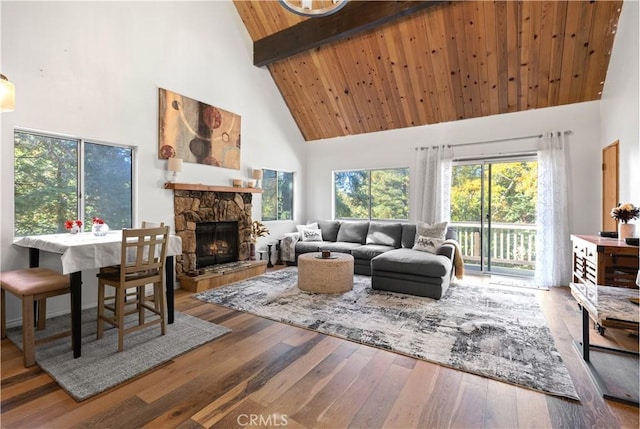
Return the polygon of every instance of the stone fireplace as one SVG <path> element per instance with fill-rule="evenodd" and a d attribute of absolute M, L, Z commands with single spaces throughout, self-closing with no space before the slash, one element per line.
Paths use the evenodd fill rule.
<path fill-rule="evenodd" d="M 195 231 L 196 239 L 196 268 L 199 269 L 214 265 L 238 261 L 238 221 L 222 221 L 220 222 L 197 222 Z"/>
<path fill-rule="evenodd" d="M 218 222 L 237 224 L 237 232 L 233 231 L 237 237 L 237 241 L 233 246 L 237 247 L 229 252 L 237 254 L 237 261 L 245 261 L 250 259 L 252 196 L 251 192 L 242 192 L 242 188 L 233 193 L 233 188 L 225 188 L 231 192 L 221 191 L 195 190 L 174 189 L 174 209 L 176 234 L 182 238 L 182 255 L 176 256 L 176 272 L 178 276 L 197 270 L 198 250 L 196 238 L 196 231 L 199 224 L 203 225 Z M 216 243 L 212 243 L 210 253 L 218 254 L 218 250 L 214 250 Z M 229 246 L 229 244 L 217 243 L 222 246 Z M 199 253 L 207 253 L 203 252 L 201 248 Z M 211 257 L 207 261 L 212 262 Z"/>

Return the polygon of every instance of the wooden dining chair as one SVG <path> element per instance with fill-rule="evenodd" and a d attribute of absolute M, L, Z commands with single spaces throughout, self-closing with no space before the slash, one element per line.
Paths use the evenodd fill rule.
<path fill-rule="evenodd" d="M 156 222 L 146 221 L 142 221 L 141 224 L 141 228 L 145 229 L 146 228 L 152 228 L 161 227 L 165 226 L 164 222 Z"/>
<path fill-rule="evenodd" d="M 164 222 L 157 222 L 147 221 L 143 220 L 141 223 L 141 228 L 145 229 L 148 228 L 152 228 L 163 227 L 165 226 Z M 142 313 L 141 316 L 142 320 L 140 323 L 144 323 L 144 313 Z M 154 303 L 156 305 L 156 309 L 158 309 L 156 300 Z M 136 294 L 137 297 L 137 291 L 135 294 Z"/>
<path fill-rule="evenodd" d="M 166 307 L 164 295 L 165 272 L 164 268 L 169 230 L 168 226 L 154 228 L 124 229 L 122 233 L 121 264 L 109 270 L 98 273 L 98 305 L 97 338 L 103 338 L 105 321 L 118 329 L 118 350 L 123 351 L 124 335 L 154 324 L 160 324 L 162 336 L 166 334 Z M 125 327 L 125 315 L 138 313 L 138 321 L 137 325 Z M 126 289 L 136 288 L 136 299 L 132 302 L 126 302 Z M 146 288 L 147 284 L 153 284 L 153 297 L 146 296 Z M 108 297 L 105 292 L 106 285 L 115 289 L 115 293 Z M 145 315 L 147 311 L 158 317 L 152 316 L 152 320 L 146 320 Z M 153 305 L 148 304 L 149 298 L 153 299 Z M 126 306 L 133 307 L 127 310 Z"/>
<path fill-rule="evenodd" d="M 70 283 L 69 276 L 48 268 L 29 268 L 18 270 L 8 271 L 0 273 L 1 299 L 1 337 L 6 339 L 6 290 L 22 300 L 22 337 L 24 366 L 28 367 L 36 364 L 35 353 L 35 346 L 40 343 L 53 340 L 69 334 L 70 330 L 35 341 L 34 312 L 34 303 L 37 303 L 37 330 L 43 330 L 46 325 L 46 300 L 51 297 L 67 294 L 70 294 Z"/>
<path fill-rule="evenodd" d="M 128 289 L 125 295 L 125 303 L 135 302 L 140 299 L 145 299 L 140 297 L 140 291 L 146 293 L 146 288 L 140 288 L 139 287 Z M 163 227 L 165 226 L 164 222 L 142 221 L 140 228 L 146 229 L 151 228 Z M 125 316 L 138 311 L 139 317 L 139 324 L 144 324 L 144 309 L 138 306 L 133 310 L 125 310 Z M 102 275 L 115 272 L 119 272 L 119 265 L 102 267 L 99 270 Z M 156 309 L 159 310 L 155 301 L 154 300 L 154 305 L 156 305 Z"/>

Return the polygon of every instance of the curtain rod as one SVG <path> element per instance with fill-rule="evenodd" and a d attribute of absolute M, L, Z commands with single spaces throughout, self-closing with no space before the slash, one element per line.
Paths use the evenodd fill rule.
<path fill-rule="evenodd" d="M 509 141 L 514 141 L 527 139 L 534 138 L 541 138 L 544 134 L 535 134 L 537 135 L 532 135 L 516 137 L 499 139 L 489 140 L 484 141 L 445 145 L 446 147 L 450 148 L 468 146 L 483 144 L 497 143 Z M 572 130 L 567 130 L 562 133 L 568 135 L 572 134 Z M 429 147 L 416 147 L 416 150 L 421 150 L 426 149 Z M 439 146 L 431 146 L 431 148 L 436 148 Z"/>

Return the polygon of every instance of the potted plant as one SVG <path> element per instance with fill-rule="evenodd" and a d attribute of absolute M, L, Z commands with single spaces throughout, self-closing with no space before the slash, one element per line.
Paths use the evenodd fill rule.
<path fill-rule="evenodd" d="M 621 240 L 635 235 L 635 225 L 627 222 L 640 218 L 640 207 L 636 207 L 631 203 L 625 203 L 613 208 L 610 213 L 612 218 L 618 222 L 618 239 Z"/>
<path fill-rule="evenodd" d="M 250 257 L 251 260 L 255 260 L 255 244 L 258 237 L 262 237 L 270 234 L 268 228 L 261 222 L 255 219 L 252 223 L 251 234 Z"/>

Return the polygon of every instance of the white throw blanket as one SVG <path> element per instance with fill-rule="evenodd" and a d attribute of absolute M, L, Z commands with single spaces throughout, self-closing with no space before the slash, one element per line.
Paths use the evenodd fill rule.
<path fill-rule="evenodd" d="M 300 237 L 299 233 L 295 232 L 296 233 L 288 233 L 284 234 L 281 244 L 281 256 L 284 261 L 291 262 L 295 262 L 295 246 L 298 241 Z"/>

